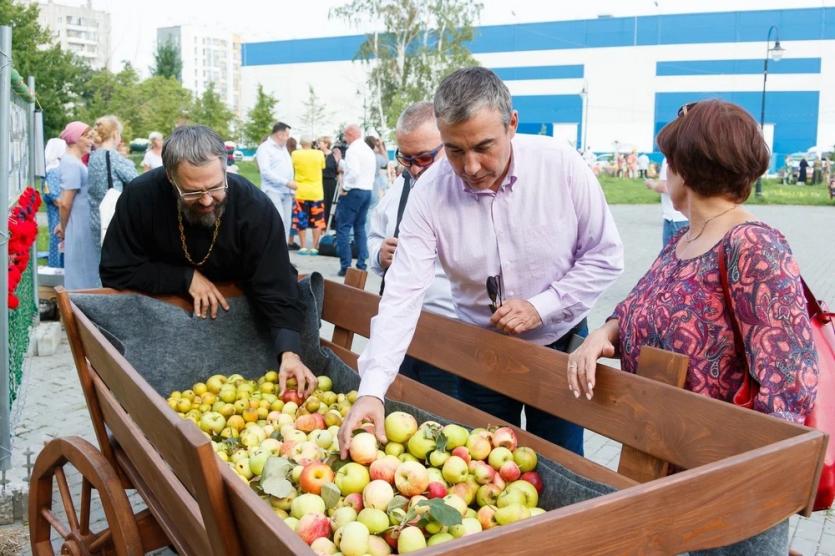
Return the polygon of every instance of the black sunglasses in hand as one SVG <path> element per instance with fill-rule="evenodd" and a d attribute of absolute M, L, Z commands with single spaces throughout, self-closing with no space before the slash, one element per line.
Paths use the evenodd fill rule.
<path fill-rule="evenodd" d="M 494 313 L 502 305 L 503 299 L 503 291 L 501 274 L 497 275 L 489 276 L 486 281 L 486 289 L 491 302 L 489 306 L 491 313 Z"/>

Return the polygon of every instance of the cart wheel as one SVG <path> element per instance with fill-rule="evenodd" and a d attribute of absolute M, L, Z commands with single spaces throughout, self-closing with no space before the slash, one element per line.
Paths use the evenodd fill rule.
<path fill-rule="evenodd" d="M 55 555 L 51 539 L 52 529 L 63 539 L 59 554 L 85 556 L 99 554 L 115 554 L 119 556 L 143 555 L 141 539 L 130 503 L 116 472 L 107 460 L 92 444 L 80 437 L 75 436 L 55 439 L 49 442 L 37 457 L 30 481 L 29 504 L 29 521 L 31 545 L 34 556 Z M 93 488 L 98 491 L 108 528 L 98 532 L 90 531 L 91 496 Z M 64 470 L 67 462 L 82 475 L 80 498 L 80 515 L 76 510 Z M 52 511 L 53 489 L 54 478 L 66 516 L 62 520 Z"/>

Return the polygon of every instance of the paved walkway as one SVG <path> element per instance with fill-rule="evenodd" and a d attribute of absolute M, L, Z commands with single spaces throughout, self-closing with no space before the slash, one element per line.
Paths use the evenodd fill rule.
<path fill-rule="evenodd" d="M 7 476 L 10 482 L 0 493 L 0 498 L 11 491 L 26 488 L 26 451 L 36 453 L 45 442 L 57 436 L 80 435 L 95 443 L 86 406 L 83 399 L 68 347 L 65 342 L 54 356 L 31 358 L 24 380 L 23 394 L 16 408 L 17 417 L 13 424 L 13 469 Z M 753 207 L 759 217 L 783 231 L 793 248 L 805 277 L 817 295 L 835 304 L 835 245 L 832 226 L 835 221 L 835 210 L 829 207 Z M 647 269 L 660 248 L 660 208 L 656 206 L 614 206 L 612 210 L 626 246 L 626 272 L 602 298 L 590 316 L 590 326 L 598 326 Z M 827 512 L 818 512 L 810 519 L 792 517 L 792 548 L 805 555 L 835 555 L 835 524 Z M 586 457 L 615 469 L 620 453 L 620 444 L 588 431 L 585 440 Z M 290 256 L 302 273 L 317 271 L 335 280 L 339 264 L 337 259 L 326 257 L 304 257 L 294 253 Z M 21 533 L 22 525 L 0 528 L 0 556 L 4 556 L 3 541 Z M 376 292 L 379 288 L 379 278 L 369 275 L 367 290 Z M 70 476 L 69 481 L 76 493 L 79 477 Z M 354 348 L 359 349 L 366 340 L 356 337 Z M 20 552 L 6 552 L 29 554 L 27 546 Z"/>

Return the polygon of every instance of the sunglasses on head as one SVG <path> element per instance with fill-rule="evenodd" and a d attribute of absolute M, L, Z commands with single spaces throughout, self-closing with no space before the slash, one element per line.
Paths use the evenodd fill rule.
<path fill-rule="evenodd" d="M 395 157 L 399 163 L 406 167 L 417 166 L 424 168 L 429 166 L 434 162 L 437 155 L 444 146 L 440 145 L 431 151 L 417 154 L 413 156 L 405 155 L 398 150 L 396 152 Z"/>
<path fill-rule="evenodd" d="M 684 105 L 680 107 L 677 113 L 677 117 L 684 117 L 694 106 L 698 104 L 698 102 L 692 102 Z"/>
<path fill-rule="evenodd" d="M 489 307 L 492 314 L 502 305 L 503 299 L 503 287 L 501 274 L 489 276 L 486 281 L 486 287 L 489 299 L 491 300 Z"/>

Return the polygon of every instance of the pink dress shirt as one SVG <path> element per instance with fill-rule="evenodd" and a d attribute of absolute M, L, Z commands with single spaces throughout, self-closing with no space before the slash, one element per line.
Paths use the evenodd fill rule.
<path fill-rule="evenodd" d="M 359 394 L 383 398 L 397 372 L 412 339 L 425 292 L 434 279 L 436 254 L 451 282 L 452 298 L 460 320 L 490 328 L 490 302 L 485 285 L 488 276 L 502 273 L 505 299 L 526 298 L 537 310 L 544 325 L 519 337 L 543 346 L 555 342 L 586 316 L 603 291 L 614 282 L 623 270 L 623 247 L 600 185 L 578 153 L 562 142 L 546 136 L 518 135 L 513 138 L 511 163 L 507 176 L 497 192 L 470 190 L 456 174 L 447 160 L 438 161 L 423 174 L 411 194 L 401 225 L 397 254 L 386 276 L 386 287 L 377 316 L 372 319 L 370 339 L 358 362 L 362 378 Z"/>

